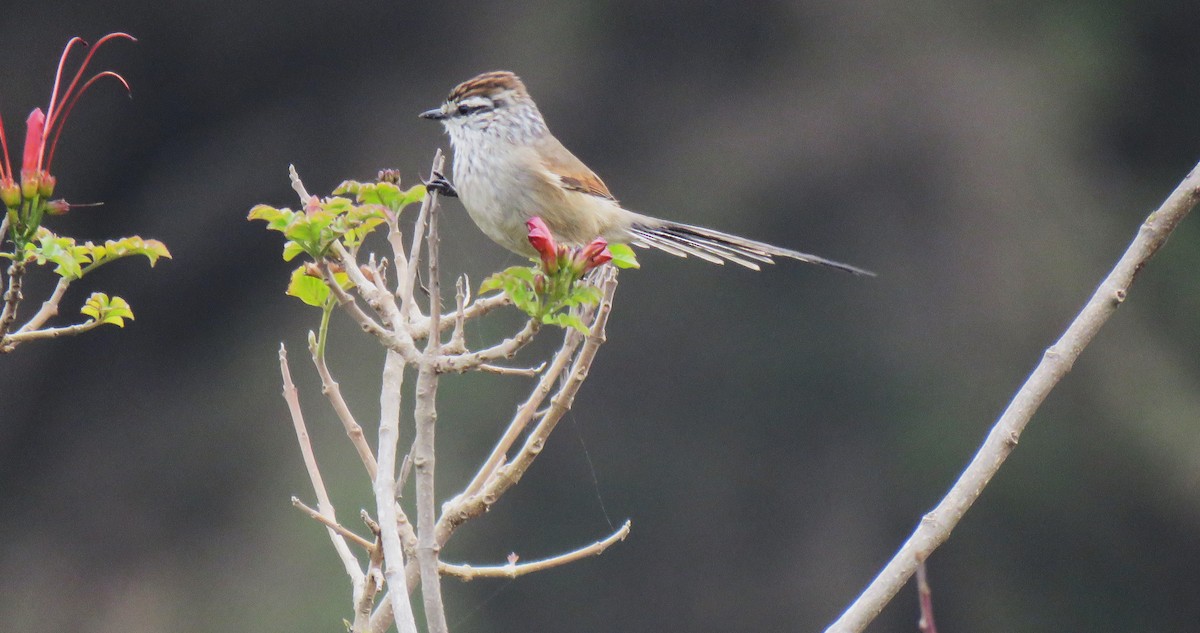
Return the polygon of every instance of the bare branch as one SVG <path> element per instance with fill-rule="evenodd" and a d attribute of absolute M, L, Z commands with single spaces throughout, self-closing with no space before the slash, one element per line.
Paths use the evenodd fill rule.
<path fill-rule="evenodd" d="M 102 321 L 91 320 L 81 323 L 67 326 L 28 331 L 21 331 L 7 336 L 4 340 L 6 350 L 14 347 L 18 344 L 35 340 L 50 339 L 81 334 L 102 325 Z"/>
<path fill-rule="evenodd" d="M 322 392 L 326 396 L 339 419 L 342 423 L 351 442 L 354 446 L 367 471 L 369 478 L 374 481 L 377 471 L 377 465 L 375 457 L 368 444 L 361 427 L 356 421 L 341 393 L 339 383 L 333 379 L 323 356 L 319 354 L 314 341 L 310 341 L 310 349 L 311 357 L 320 377 L 322 384 Z"/>
<path fill-rule="evenodd" d="M 443 352 L 447 354 L 462 354 L 468 351 L 465 340 L 465 307 L 469 300 L 469 280 L 464 273 L 456 281 L 456 308 L 453 320 L 453 331 L 449 342 L 443 348 Z"/>
<path fill-rule="evenodd" d="M 8 267 L 8 286 L 2 298 L 3 307 L 0 311 L 0 342 L 4 342 L 6 348 L 10 348 L 8 335 L 16 318 L 17 309 L 22 299 L 22 282 L 25 271 L 25 264 L 19 261 L 15 261 Z"/>
<path fill-rule="evenodd" d="M 478 370 L 499 375 L 532 377 L 542 372 L 548 364 L 545 361 L 535 367 L 525 368 L 518 368 L 497 366 L 488 364 L 482 364 L 478 366 Z"/>
<path fill-rule="evenodd" d="M 325 516 L 318 511 L 305 504 L 298 497 L 294 496 L 291 499 L 292 505 L 314 519 L 323 524 L 343 537 L 362 547 L 369 552 L 373 551 L 374 545 L 370 542 L 341 525 Z"/>
<path fill-rule="evenodd" d="M 307 191 L 300 178 L 293 164 L 289 164 L 289 176 L 292 188 L 298 195 L 302 204 L 306 205 L 312 197 Z"/>
<path fill-rule="evenodd" d="M 408 268 L 408 276 L 404 279 L 398 279 L 397 283 L 402 284 L 399 288 L 402 312 L 406 315 L 411 315 L 418 311 L 414 296 L 417 272 L 419 268 L 420 255 L 423 241 L 425 237 L 426 227 L 431 210 L 437 199 L 437 191 L 429 190 L 422 202 L 413 231 Z M 440 172 L 444 165 L 444 156 L 439 148 L 435 153 L 431 172 Z M 414 328 L 413 334 L 414 338 L 423 338 Z"/>
<path fill-rule="evenodd" d="M 495 360 L 512 358 L 522 348 L 532 340 L 540 328 L 540 324 L 536 321 L 531 319 L 526 322 L 525 326 L 512 337 L 492 347 L 477 351 L 459 355 L 441 356 L 437 363 L 437 370 L 443 373 L 456 372 L 461 373 L 478 367 Z"/>
<path fill-rule="evenodd" d="M 927 580 L 927 572 L 925 562 L 921 561 L 916 571 L 920 617 L 918 623 L 918 630 L 922 633 L 937 633 L 933 610 L 932 592 Z"/>
<path fill-rule="evenodd" d="M 477 493 L 455 499 L 451 507 L 445 511 L 439 525 L 439 538 L 447 538 L 457 525 L 484 512 L 510 488 L 518 482 L 540 452 L 547 438 L 563 415 L 570 409 L 574 398 L 587 375 L 599 346 L 605 341 L 605 329 L 617 283 L 615 268 L 608 267 L 599 279 L 603 290 L 603 296 L 594 316 L 590 330 L 569 374 L 551 401 L 550 407 L 527 437 L 522 447 L 512 461 L 496 468 L 494 474 L 489 476 Z M 545 381 L 552 372 L 548 372 L 541 382 Z"/>
<path fill-rule="evenodd" d="M 421 590 L 429 633 L 448 633 L 448 627 L 441 591 L 438 568 L 439 547 L 435 539 L 437 512 L 435 477 L 436 398 L 439 380 L 440 331 L 441 300 L 440 293 L 438 216 L 436 191 L 427 196 L 428 230 L 426 242 L 428 250 L 430 333 L 419 365 L 415 393 L 416 402 L 414 408 L 416 435 L 413 448 L 413 465 L 415 470 L 417 507 L 417 558 L 421 581 Z"/>
<path fill-rule="evenodd" d="M 371 624 L 372 608 L 375 604 L 375 600 L 384 582 L 382 571 L 383 557 L 383 551 L 378 527 L 376 523 L 373 530 L 376 534 L 376 540 L 371 551 L 363 594 L 355 606 L 355 620 L 352 626 L 353 633 L 364 633 L 371 630 Z"/>
<path fill-rule="evenodd" d="M 416 625 L 408 595 L 403 544 L 400 535 L 396 499 L 395 476 L 399 437 L 399 427 L 401 396 L 404 368 L 404 362 L 399 353 L 389 349 L 386 355 L 382 381 L 378 451 L 378 468 L 373 487 L 379 517 L 380 537 L 384 553 L 385 575 L 389 589 L 388 596 L 391 609 L 388 618 L 398 615 L 397 627 L 400 633 L 417 633 Z M 373 617 L 372 630 L 376 630 Z"/>
<path fill-rule="evenodd" d="M 1046 350 L 1041 360 L 998 419 L 973 459 L 950 490 L 934 509 L 923 517 L 918 527 L 875 579 L 838 620 L 827 629 L 827 633 L 861 632 L 910 578 L 920 563 L 948 538 L 953 529 L 976 500 L 1016 445 L 1021 433 L 1048 394 L 1067 373 L 1098 331 L 1124 301 L 1136 276 L 1200 198 L 1200 165 L 1197 165 L 1155 212 L 1149 216 L 1126 251 L 1058 341 Z"/>
<path fill-rule="evenodd" d="M 288 365 L 286 348 L 282 343 L 279 351 L 280 369 L 283 381 L 283 396 L 287 404 L 293 423 L 305 465 L 318 500 L 318 507 L 320 514 L 327 518 L 329 524 L 337 524 L 336 514 L 327 492 L 315 458 L 300 406 L 297 389 L 292 381 Z M 328 532 L 334 547 L 343 563 L 347 573 L 351 578 L 355 598 L 361 595 L 364 579 L 364 575 L 357 560 L 351 552 L 345 538 L 332 527 L 327 527 Z"/>
<path fill-rule="evenodd" d="M 60 277 L 58 282 L 50 297 L 42 303 L 41 307 L 37 313 L 17 331 L 19 333 L 33 331 L 43 326 L 48 319 L 58 314 L 60 302 L 72 281 L 65 277 Z"/>
<path fill-rule="evenodd" d="M 542 402 L 548 397 L 556 382 L 571 360 L 582 338 L 575 329 L 565 329 L 563 344 L 551 363 L 550 368 L 535 387 L 528 398 L 520 407 L 504 433 L 493 448 L 490 454 L 461 495 L 450 503 L 451 508 L 444 512 L 439 522 L 439 542 L 443 543 L 455 526 L 467 519 L 455 520 L 460 501 L 477 495 L 485 483 L 494 473 L 510 449 L 535 415 Z"/>
<path fill-rule="evenodd" d="M 599 555 L 616 542 L 624 540 L 630 530 L 631 522 L 627 520 L 618 530 L 606 538 L 579 549 L 542 560 L 519 564 L 514 561 L 501 566 L 476 566 L 461 564 L 439 563 L 439 569 L 442 575 L 453 576 L 465 581 L 469 581 L 478 578 L 513 578 L 567 564 L 587 557 Z"/>
<path fill-rule="evenodd" d="M 485 315 L 500 307 L 512 304 L 505 293 L 476 298 L 474 302 L 465 306 L 463 310 L 463 321 L 470 321 Z M 421 320 L 415 320 L 410 323 L 413 339 L 424 339 L 429 330 L 429 318 L 423 316 Z M 442 314 L 439 320 L 440 330 L 444 331 L 453 326 L 458 316 L 456 312 Z"/>
<path fill-rule="evenodd" d="M 326 263 L 321 266 L 321 270 L 326 283 L 339 303 L 364 331 L 376 337 L 385 347 L 400 354 L 405 360 L 416 359 L 419 353 L 411 337 L 402 329 L 399 333 L 386 329 L 363 311 L 356 302 L 335 280 L 330 266 Z"/>

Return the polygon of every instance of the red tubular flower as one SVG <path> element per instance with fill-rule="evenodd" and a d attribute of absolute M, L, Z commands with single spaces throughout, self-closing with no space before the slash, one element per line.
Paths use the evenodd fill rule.
<path fill-rule="evenodd" d="M 558 249 L 548 227 L 540 217 L 535 216 L 526 221 L 529 242 L 539 254 L 545 270 L 549 273 L 553 273 L 557 270 L 558 258 Z"/>
<path fill-rule="evenodd" d="M 83 81 L 83 77 L 95 53 L 107 42 L 114 39 L 137 40 L 126 33 L 111 33 L 101 38 L 90 49 L 64 90 L 60 90 L 62 83 L 64 66 L 71 51 L 77 45 L 86 47 L 87 43 L 77 37 L 69 40 L 61 56 L 56 72 L 50 101 L 44 113 L 40 108 L 34 110 L 27 120 L 27 127 L 21 167 L 21 194 L 28 198 L 36 194 L 46 197 L 52 194 L 54 180 L 49 175 L 54 153 L 64 125 L 71 111 L 82 95 L 98 80 L 109 77 L 118 81 L 129 91 L 128 82 L 118 73 L 108 70 L 102 71 Z M 6 205 L 15 184 L 15 173 L 10 160 L 2 119 L 0 119 L 0 193 L 4 194 Z"/>
<path fill-rule="evenodd" d="M 35 108 L 26 119 L 26 134 L 23 154 L 21 174 L 21 183 L 22 195 L 27 198 L 31 198 L 37 194 L 40 183 L 40 168 L 36 167 L 39 163 L 45 141 L 46 117 L 40 108 Z"/>

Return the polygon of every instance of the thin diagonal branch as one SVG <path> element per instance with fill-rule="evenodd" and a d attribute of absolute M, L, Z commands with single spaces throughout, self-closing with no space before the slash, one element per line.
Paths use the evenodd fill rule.
<path fill-rule="evenodd" d="M 58 282 L 50 297 L 45 300 L 37 313 L 27 322 L 16 331 L 19 333 L 31 331 L 39 329 L 50 318 L 58 314 L 60 302 L 72 281 L 65 277 L 60 277 Z"/>
<path fill-rule="evenodd" d="M 300 406 L 297 389 L 292 381 L 288 365 L 286 348 L 282 343 L 279 351 L 280 369 L 283 381 L 283 396 L 287 404 L 297 437 L 305 465 L 318 500 L 318 511 L 328 519 L 330 524 L 337 524 L 336 514 L 328 494 L 315 458 Z M 334 547 L 343 563 L 346 571 L 351 578 L 355 598 L 361 595 L 364 578 L 363 572 L 359 567 L 359 563 L 350 550 L 345 538 L 332 527 L 326 527 Z"/>
<path fill-rule="evenodd" d="M 861 632 L 879 613 L 913 574 L 919 564 L 950 536 L 951 532 L 978 497 L 1015 447 L 1022 432 L 1045 398 L 1066 374 L 1100 329 L 1125 300 L 1136 276 L 1200 199 L 1200 165 L 1197 165 L 1154 213 L 1149 216 L 1126 251 L 1058 341 L 1046 350 L 1042 359 L 1021 387 L 993 427 L 973 459 L 949 491 L 933 510 L 924 516 L 915 531 L 874 580 L 837 621 L 827 629 L 827 633 Z"/>
<path fill-rule="evenodd" d="M 549 407 L 536 426 L 530 431 L 521 448 L 511 462 L 497 466 L 492 473 L 485 475 L 486 479 L 476 494 L 458 497 L 445 511 L 439 525 L 439 539 L 447 539 L 457 525 L 473 517 L 481 515 L 509 489 L 518 482 L 543 448 L 548 437 L 564 414 L 569 410 L 577 393 L 588 373 L 597 351 L 605 339 L 605 329 L 617 283 L 616 271 L 609 266 L 600 278 L 603 295 L 594 317 L 586 339 L 575 360 L 570 372 L 553 398 Z M 543 377 L 543 382 L 553 372 Z M 481 472 L 487 469 L 486 463 Z"/>
<path fill-rule="evenodd" d="M 624 540 L 630 530 L 631 522 L 627 520 L 619 529 L 606 538 L 576 550 L 541 560 L 522 563 L 511 562 L 505 565 L 493 566 L 476 566 L 461 564 L 440 563 L 439 568 L 442 575 L 453 576 L 465 581 L 481 578 L 514 578 L 528 574 L 568 564 L 587 557 L 599 555 L 615 543 Z"/>
<path fill-rule="evenodd" d="M 311 357 L 322 383 L 322 392 L 327 398 L 346 431 L 348 437 L 355 448 L 371 480 L 374 481 L 377 471 L 377 463 L 375 457 L 368 444 L 361 427 L 356 421 L 341 393 L 339 384 L 332 376 L 323 355 L 319 353 L 314 339 L 310 343 L 310 349 Z"/>
<path fill-rule="evenodd" d="M 362 547 L 369 552 L 373 551 L 374 545 L 370 542 L 346 528 L 339 523 L 330 519 L 318 511 L 305 504 L 298 497 L 294 496 L 291 499 L 292 505 L 306 514 L 340 535 L 344 538 Z"/>
<path fill-rule="evenodd" d="M 502 461 L 509 450 L 524 431 L 544 401 L 550 394 L 555 384 L 572 359 L 577 348 L 583 338 L 575 329 L 565 329 L 563 343 L 553 360 L 548 371 L 543 375 L 526 400 L 520 407 L 504 433 L 493 448 L 490 454 L 458 499 L 463 499 L 475 496 Z M 441 530 L 445 530 L 456 513 L 446 511 L 439 522 Z"/>

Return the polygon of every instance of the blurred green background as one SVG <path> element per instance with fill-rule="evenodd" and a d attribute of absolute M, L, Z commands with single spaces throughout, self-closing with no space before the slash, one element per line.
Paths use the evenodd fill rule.
<path fill-rule="evenodd" d="M 510 550 L 533 559 L 593 541 L 631 517 L 632 537 L 599 558 L 515 581 L 446 582 L 453 631 L 816 631 L 831 621 L 865 585 L 952 482 L 1017 387 L 1126 246 L 1143 220 L 1200 157 L 1200 6 L 1192 2 L 674 2 L 412 3 L 52 1 L 8 5 L 0 18 L 0 105 L 12 140 L 29 109 L 46 103 L 57 55 L 68 37 L 127 30 L 141 42 L 112 44 L 97 59 L 128 77 L 135 97 L 101 84 L 81 102 L 67 126 L 53 169 L 68 200 L 106 202 L 52 221 L 56 229 L 93 240 L 132 234 L 164 239 L 176 257 L 151 271 L 138 261 L 109 266 L 66 298 L 70 313 L 95 286 L 130 299 L 138 318 L 128 328 L 22 347 L 0 361 L 0 629 L 85 632 L 339 631 L 350 613 L 348 584 L 323 530 L 288 505 L 291 494 L 313 500 L 280 393 L 276 349 L 288 344 L 320 460 L 342 518 L 350 523 L 371 494 L 356 458 L 322 399 L 302 347 L 318 313 L 285 296 L 281 238 L 243 220 L 253 203 L 295 205 L 285 170 L 293 162 L 313 193 L 391 166 L 413 181 L 447 139 L 416 113 L 439 104 L 452 85 L 484 70 L 511 69 L 522 75 L 553 129 L 630 208 L 807 250 L 879 271 L 867 280 L 788 262 L 759 274 L 651 253 L 622 280 L 606 344 L 572 412 L 524 481 L 484 518 L 459 530 L 445 559 L 499 564 Z M 1013 457 L 929 566 L 939 622 L 945 631 L 1195 631 L 1200 613 L 1200 345 L 1197 335 L 1200 222 L 1190 218 L 1142 276 L 1127 302 L 1034 419 Z M 440 391 L 440 495 L 461 487 L 529 384 L 522 377 L 447 378 Z M 381 351 L 338 314 L 330 363 L 362 420 L 375 419 Z M 481 276 L 520 260 L 485 240 L 452 200 L 443 215 L 445 268 Z M 870 630 L 915 631 L 916 592 L 908 587 Z M 470 343 L 494 342 L 517 320 L 505 316 L 471 332 Z"/>

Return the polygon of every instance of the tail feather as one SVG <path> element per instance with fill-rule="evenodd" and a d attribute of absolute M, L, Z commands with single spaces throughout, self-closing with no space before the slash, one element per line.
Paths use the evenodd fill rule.
<path fill-rule="evenodd" d="M 702 227 L 671 222 L 646 223 L 629 228 L 634 244 L 653 247 L 678 256 L 692 255 L 719 264 L 727 260 L 754 270 L 759 270 L 758 262 L 774 264 L 774 257 L 783 257 L 828 267 L 861 276 L 876 276 L 873 272 L 847 264 L 814 255 L 780 247 Z"/>

